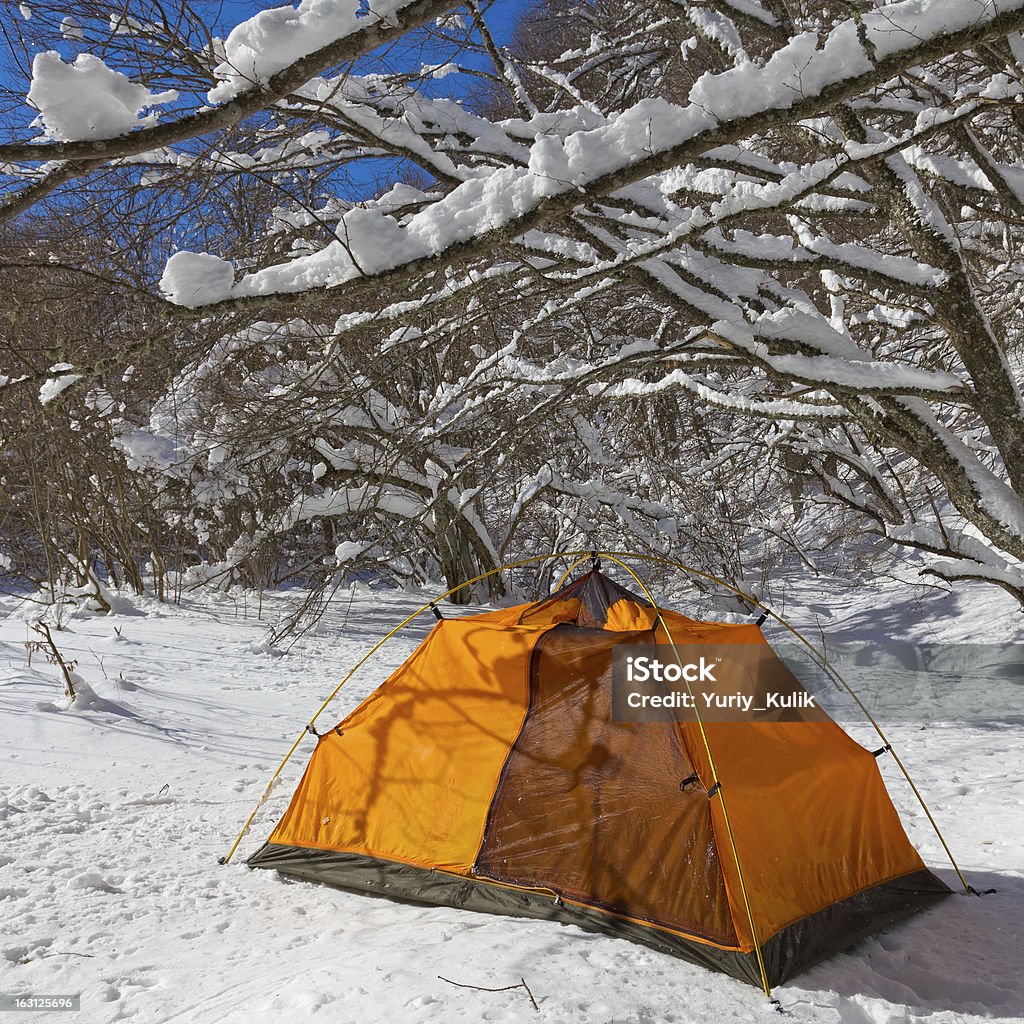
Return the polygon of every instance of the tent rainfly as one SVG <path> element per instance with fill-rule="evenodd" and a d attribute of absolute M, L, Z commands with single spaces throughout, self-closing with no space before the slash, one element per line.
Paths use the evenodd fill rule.
<path fill-rule="evenodd" d="M 613 720 L 611 684 L 612 651 L 619 645 L 660 643 L 689 644 L 753 644 L 802 690 L 768 646 L 758 625 L 702 622 L 662 609 L 621 587 L 595 568 L 541 602 L 439 621 L 413 655 L 339 725 L 322 735 L 285 815 L 248 864 L 351 890 L 493 913 L 545 918 L 631 939 L 769 990 L 802 970 L 948 895 L 951 890 L 927 869 L 905 834 L 872 754 L 823 713 L 768 722 L 672 721 L 633 723 Z"/>

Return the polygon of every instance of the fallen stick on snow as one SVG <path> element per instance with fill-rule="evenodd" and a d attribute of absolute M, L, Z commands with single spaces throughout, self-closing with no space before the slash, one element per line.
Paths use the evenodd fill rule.
<path fill-rule="evenodd" d="M 539 1007 L 529 986 L 522 977 L 519 984 L 494 988 L 462 983 L 457 982 L 439 975 L 438 979 L 457 987 L 488 992 L 500 992 L 523 988 L 529 997 L 535 1011 L 539 1012 Z"/>

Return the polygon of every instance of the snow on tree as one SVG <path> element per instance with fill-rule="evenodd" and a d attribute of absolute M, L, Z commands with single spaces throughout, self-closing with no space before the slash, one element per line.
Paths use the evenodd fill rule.
<path fill-rule="evenodd" d="M 330 573 L 367 559 L 416 580 L 438 568 L 453 583 L 532 546 L 590 542 L 627 532 L 636 544 L 681 554 L 742 581 L 749 540 L 783 545 L 808 561 L 846 522 L 866 526 L 887 543 L 928 555 L 928 571 L 946 579 L 983 578 L 1024 599 L 1024 427 L 1020 357 L 1024 0 L 925 0 L 845 5 L 717 0 L 550 1 L 529 9 L 508 45 L 494 40 L 487 5 L 398 0 L 375 4 L 303 2 L 258 13 L 220 38 L 184 7 L 172 19 L 157 5 L 35 7 L 16 37 L 43 50 L 22 108 L 7 108 L 0 221 L 28 235 L 47 223 L 45 250 L 63 273 L 94 272 L 74 243 L 98 194 L 130 243 L 112 247 L 100 274 L 145 304 L 150 333 L 171 324 L 163 392 L 142 408 L 105 414 L 119 451 L 178 503 L 172 522 L 196 538 L 204 578 L 233 574 L 284 543 L 295 558 L 301 536 Z M 1 367 L 7 392 L 31 387 L 51 411 L 85 401 L 138 355 L 132 348 L 91 355 L 74 346 Z M 90 71 L 97 104 L 120 112 L 98 126 L 70 105 L 51 124 L 58 84 L 77 68 Z M 173 462 L 146 465 L 139 451 L 171 445 Z M 32 265 L 23 255 L 5 260 L 9 274 Z M 50 134 L 32 137 L 36 115 Z"/>

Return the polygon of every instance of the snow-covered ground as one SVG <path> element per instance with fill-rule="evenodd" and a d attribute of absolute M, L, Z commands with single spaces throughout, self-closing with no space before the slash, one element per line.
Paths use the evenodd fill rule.
<path fill-rule="evenodd" d="M 38 653 L 26 664 L 27 619 L 39 608 L 4 599 L 0 623 L 0 992 L 44 995 L 82 993 L 81 1013 L 37 1013 L 33 1019 L 159 1022 L 440 1022 L 444 1021 L 657 1022 L 768 1020 L 772 1010 L 758 990 L 638 946 L 555 924 L 396 904 L 248 870 L 241 861 L 273 827 L 313 746 L 306 740 L 231 866 L 217 865 L 285 750 L 349 665 L 419 602 L 414 594 L 340 593 L 320 628 L 281 656 L 264 645 L 267 626 L 294 600 L 282 595 L 266 601 L 261 622 L 251 601 L 223 598 L 173 609 L 142 600 L 107 617 L 77 616 L 54 639 L 97 696 L 66 711 L 56 671 Z M 1024 757 L 1024 716 L 987 724 L 895 724 L 890 731 L 974 887 L 999 891 L 983 898 L 961 896 L 806 973 L 776 992 L 792 1020 L 856 1023 L 1016 1020 L 1024 1016 Z M 1021 617 L 1012 602 L 982 587 L 955 597 L 883 583 L 869 590 L 804 581 L 785 590 L 785 613 L 805 625 L 816 617 L 829 637 L 1024 641 Z M 403 659 L 431 624 L 424 616 L 365 666 L 322 721 L 336 721 Z M 906 786 L 888 761 L 882 766 L 913 842 L 942 877 L 953 882 L 952 870 Z M 494 989 L 526 981 L 538 1002 L 536 1012 L 523 988 L 491 993 L 450 985 L 438 977 Z"/>

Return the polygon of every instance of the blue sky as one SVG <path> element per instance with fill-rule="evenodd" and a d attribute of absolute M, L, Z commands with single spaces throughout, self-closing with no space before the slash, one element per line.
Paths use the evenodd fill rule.
<path fill-rule="evenodd" d="M 14 106 L 6 119 L 9 125 L 17 122 L 17 105 L 27 85 L 17 66 L 31 64 L 33 53 L 43 49 L 56 49 L 67 60 L 73 60 L 76 54 L 89 47 L 62 39 L 55 28 L 64 14 L 75 15 L 76 5 L 73 0 L 63 7 L 46 9 L 40 6 L 33 18 L 26 20 L 18 12 L 18 6 L 12 5 L 6 8 L 5 40 L 0 40 L 0 91 L 8 91 Z M 284 5 L 263 0 L 198 0 L 190 5 L 192 10 L 202 17 L 215 35 L 226 36 L 234 25 L 265 9 Z M 485 11 L 485 19 L 496 41 L 500 44 L 510 41 L 517 20 L 530 5 L 532 0 L 494 0 Z M 29 40 L 48 23 L 52 29 L 41 42 L 30 42 L 26 52 L 22 52 L 20 34 L 25 31 Z M 130 15 L 137 11 L 140 17 L 144 11 L 154 17 L 152 3 L 137 3 L 127 0 L 123 9 Z M 438 64 L 451 55 L 438 45 L 435 52 L 426 51 L 424 59 Z M 31 10 L 34 0 L 23 0 L 23 4 Z M 336 0 L 340 3 L 355 3 L 359 0 Z M 87 20 L 83 13 L 80 20 L 85 24 Z M 472 64 L 472 59 L 463 58 L 464 62 Z M 456 83 L 449 80 L 448 87 Z M 53 17 L 53 10 L 60 12 Z"/>
<path fill-rule="evenodd" d="M 251 0 L 224 0 L 224 2 L 211 2 L 192 3 L 193 9 L 200 12 L 209 11 L 211 15 L 218 11 L 222 11 L 221 23 L 226 26 L 236 23 L 261 10 L 282 5 L 271 2 L 251 2 Z M 496 0 L 486 11 L 485 17 L 495 36 L 507 37 L 522 11 L 528 4 L 522 0 Z M 74 8 L 72 3 L 68 9 Z"/>
<path fill-rule="evenodd" d="M 398 160 L 360 160 L 348 165 L 333 177 L 331 186 L 339 197 L 352 201 L 364 199 L 409 173 Z M 3 134 L 13 138 L 29 138 L 35 133 L 29 126 L 34 114 L 23 98 L 26 86 L 20 74 L 12 74 L 9 51 L 6 60 L 0 59 L 0 88 L 9 90 L 5 113 L 0 114 L 0 121 L 5 122 Z M 225 0 L 221 2 L 199 0 L 191 5 L 217 35 L 226 36 L 233 26 L 261 10 L 283 5 L 255 0 Z M 456 56 L 455 46 L 428 41 L 421 51 L 407 50 L 400 44 L 382 63 L 411 71 L 418 70 L 419 62 L 440 64 Z M 499 45 L 510 41 L 517 20 L 530 4 L 530 0 L 496 0 L 486 9 L 485 20 Z M 424 87 L 443 95 L 464 96 L 480 81 L 472 76 L 450 75 L 435 82 L 428 80 Z M 65 41 L 54 31 L 39 39 L 34 50 L 54 48 L 68 61 L 84 50 L 97 51 L 91 46 Z M 177 244 L 186 246 L 202 239 L 189 237 L 195 229 L 202 235 L 201 221 L 190 226 L 191 217 L 174 228 Z M 38 13 L 25 27 L 34 33 L 43 28 L 45 16 L 41 7 Z M 457 59 L 464 64 L 482 66 L 487 59 L 461 53 Z M 204 101 L 205 86 L 199 93 L 182 97 L 182 102 L 191 106 Z M 60 10 L 55 21 L 48 22 L 55 28 L 64 12 L 74 14 L 77 6 L 72 2 Z M 121 71 L 115 54 L 100 53 Z M 129 0 L 127 7 L 128 13 L 141 8 Z M 16 26 L 19 19 L 16 8 L 9 8 Z M 165 116 L 174 116 L 172 105 L 163 109 Z M 375 57 L 372 53 L 362 64 L 371 66 Z M 357 0 L 336 0 L 340 3 L 353 3 Z M 132 68 L 125 66 L 123 70 L 132 75 Z M 32 51 L 26 55 L 31 64 Z"/>

